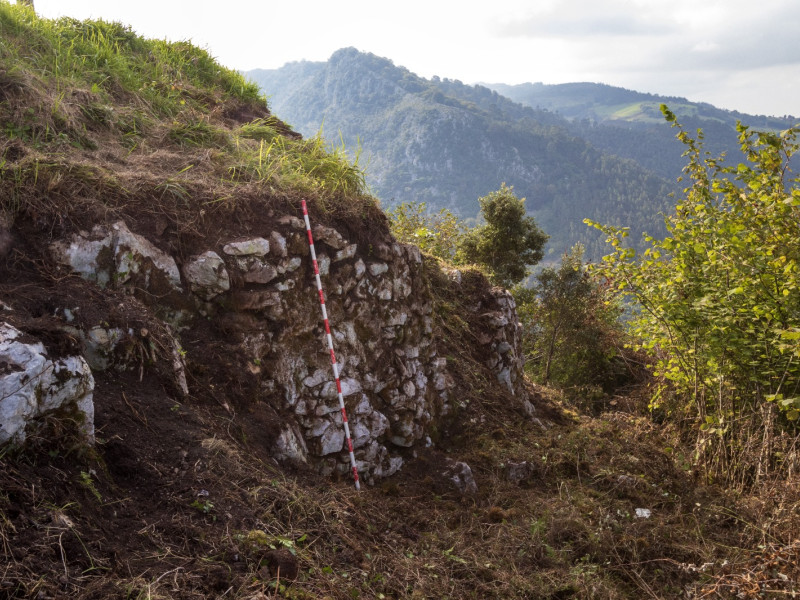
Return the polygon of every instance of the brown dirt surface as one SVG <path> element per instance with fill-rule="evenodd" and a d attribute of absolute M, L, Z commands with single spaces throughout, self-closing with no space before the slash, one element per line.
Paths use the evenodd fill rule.
<path fill-rule="evenodd" d="M 264 451 L 279 417 L 267 407 L 227 402 L 231 391 L 209 385 L 205 392 L 186 399 L 178 397 L 168 376 L 152 363 L 125 373 L 111 371 L 98 375 L 95 390 L 97 445 L 88 448 L 77 440 L 69 424 L 52 420 L 20 450 L 4 449 L 0 458 L 0 594 L 10 598 L 251 598 L 260 595 L 289 598 L 583 598 L 684 597 L 692 589 L 726 598 L 738 577 L 775 581 L 778 571 L 757 568 L 759 557 L 746 550 L 771 539 L 788 539 L 797 534 L 797 516 L 781 495 L 758 503 L 697 482 L 690 470 L 684 470 L 656 425 L 628 413 L 607 413 L 598 418 L 575 415 L 544 396 L 553 392 L 531 388 L 544 428 L 523 418 L 503 391 L 488 383 L 482 367 L 453 336 L 452 359 L 464 370 L 458 396 L 468 400 L 451 427 L 437 433 L 435 447 L 409 451 L 405 468 L 393 478 L 357 493 L 348 480 L 323 480 L 308 471 L 279 468 Z M 31 334 L 53 331 L 54 307 L 75 305 L 88 324 L 99 315 L 115 314 L 116 323 L 156 328 L 143 306 L 133 298 L 91 293 L 82 281 L 71 277 L 49 282 L 32 261 L 0 285 L 3 300 L 15 306 L 6 316 Z M 461 496 L 441 475 L 449 458 L 470 464 L 479 490 L 475 496 Z M 506 464 L 524 461 L 530 464 L 528 476 L 517 483 L 506 478 Z M 218 358 L 209 347 L 193 359 L 213 366 Z M 454 337 L 465 330 L 444 315 Z M 191 375 L 212 383 L 213 375 L 195 370 Z M 636 508 L 649 508 L 652 517 L 636 518 Z M 769 559 L 791 566 L 776 549 Z"/>

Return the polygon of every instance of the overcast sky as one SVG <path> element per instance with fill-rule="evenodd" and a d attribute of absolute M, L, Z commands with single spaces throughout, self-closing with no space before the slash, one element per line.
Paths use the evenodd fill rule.
<path fill-rule="evenodd" d="M 225 65 L 234 69 L 277 68 L 293 60 L 324 61 L 340 47 L 350 46 L 385 57 L 426 78 L 437 75 L 469 83 L 484 82 L 516 84 L 526 82 L 560 83 L 582 81 L 601 82 L 645 92 L 679 96 L 746 113 L 800 116 L 800 0 L 480 0 L 409 0 L 389 3 L 381 0 L 260 0 L 34 0 L 38 13 L 47 17 L 67 15 L 81 19 L 90 17 L 121 21 L 147 37 L 187 40 L 206 48 Z"/>

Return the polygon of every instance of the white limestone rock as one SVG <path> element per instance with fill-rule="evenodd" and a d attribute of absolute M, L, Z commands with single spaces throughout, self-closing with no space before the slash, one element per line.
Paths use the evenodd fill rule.
<path fill-rule="evenodd" d="M 448 464 L 446 469 L 441 475 L 449 480 L 459 493 L 463 495 L 473 495 L 477 493 L 478 489 L 471 469 L 467 463 L 459 461 L 455 461 L 448 459 Z"/>
<path fill-rule="evenodd" d="M 281 274 L 294 272 L 296 270 L 300 267 L 302 263 L 302 259 L 299 257 L 294 257 L 290 259 L 285 259 L 281 261 L 277 268 L 278 273 Z"/>
<path fill-rule="evenodd" d="M 318 453 L 321 457 L 338 452 L 343 449 L 345 438 L 345 434 L 343 428 L 332 424 L 331 426 L 327 428 L 317 440 L 318 448 Z"/>
<path fill-rule="evenodd" d="M 111 366 L 113 353 L 119 343 L 126 334 L 121 328 L 105 328 L 101 326 L 92 327 L 85 335 L 82 331 L 77 334 L 85 341 L 85 350 L 84 357 L 87 361 L 90 367 L 95 371 L 103 371 L 107 369 Z"/>
<path fill-rule="evenodd" d="M 174 259 L 159 249 L 142 236 L 132 233 L 123 221 L 118 221 L 111 226 L 114 233 L 114 254 L 116 262 L 116 276 L 118 284 L 123 284 L 132 279 L 134 275 L 140 275 L 135 279 L 146 289 L 151 289 L 151 285 L 159 285 L 154 279 L 159 276 L 164 278 L 167 284 L 177 291 L 182 291 L 179 271 Z"/>
<path fill-rule="evenodd" d="M 341 235 L 339 232 L 332 228 L 321 225 L 317 225 L 312 228 L 313 237 L 316 245 L 317 242 L 323 242 L 335 250 L 339 250 L 345 247 L 348 243 Z"/>
<path fill-rule="evenodd" d="M 370 263 L 367 268 L 371 276 L 376 277 L 387 272 L 389 268 L 388 264 L 380 262 L 382 263 Z"/>
<path fill-rule="evenodd" d="M 392 444 L 401 447 L 411 447 L 417 439 L 419 439 L 422 433 L 421 426 L 415 421 L 414 417 L 415 413 L 408 411 L 396 416 L 400 418 L 391 425 L 391 435 L 390 440 Z"/>
<path fill-rule="evenodd" d="M 367 415 L 357 415 L 352 421 L 352 429 L 351 434 L 354 448 L 360 448 L 381 437 L 389 429 L 389 422 L 387 417 L 379 411 L 373 411 Z"/>
<path fill-rule="evenodd" d="M 94 379 L 87 362 L 81 356 L 69 356 L 51 360 L 41 342 L 22 342 L 23 333 L 5 322 L 0 322 L 0 445 L 9 442 L 23 443 L 26 436 L 26 428 L 36 419 L 48 413 L 66 411 L 79 420 L 82 433 L 90 443 L 94 441 L 94 406 L 93 401 Z"/>
<path fill-rule="evenodd" d="M 242 277 L 243 281 L 247 283 L 253 283 L 266 284 L 279 276 L 279 269 L 269 263 L 264 261 L 258 257 L 252 256 L 237 259 L 237 267 L 243 272 Z"/>
<path fill-rule="evenodd" d="M 136 285 L 147 290 L 154 288 L 162 288 L 161 282 L 176 291 L 182 290 L 179 271 L 174 259 L 156 247 L 142 236 L 132 233 L 123 221 L 118 221 L 110 227 L 98 225 L 93 228 L 91 233 L 83 232 L 72 236 L 71 241 L 57 241 L 51 247 L 57 260 L 66 265 L 86 279 L 97 283 L 102 287 L 109 285 L 122 285 L 134 280 Z M 159 289 L 158 293 L 163 294 L 163 289 Z"/>
<path fill-rule="evenodd" d="M 340 378 L 340 383 L 342 391 L 342 395 L 346 397 L 362 391 L 361 384 L 356 380 L 352 378 Z M 321 397 L 327 399 L 338 398 L 338 390 L 335 381 L 328 381 L 324 386 L 321 393 Z"/>
<path fill-rule="evenodd" d="M 270 252 L 270 242 L 262 237 L 253 238 L 231 242 L 224 245 L 223 250 L 224 253 L 231 256 L 253 256 L 262 257 L 266 255 Z M 284 246 L 285 248 L 285 239 Z"/>
<path fill-rule="evenodd" d="M 95 282 L 101 287 L 106 287 L 110 283 L 115 272 L 114 249 L 113 233 L 103 226 L 95 226 L 91 233 L 83 232 L 73 236 L 70 242 L 61 241 L 55 242 L 52 247 L 57 259 L 62 263 L 71 267 L 73 271 L 79 274 L 85 279 Z"/>
<path fill-rule="evenodd" d="M 366 267 L 363 261 L 359 258 L 355 264 L 355 275 L 357 279 L 361 279 L 364 275 L 366 271 Z"/>
<path fill-rule="evenodd" d="M 205 300 L 209 300 L 230 289 L 230 279 L 223 259 L 216 253 L 209 250 L 189 260 L 185 265 L 183 271 L 187 282 L 192 292 Z"/>
<path fill-rule="evenodd" d="M 303 437 L 295 427 L 289 425 L 285 425 L 276 439 L 273 446 L 272 457 L 281 462 L 286 462 L 292 464 L 307 464 L 308 449 Z"/>
<path fill-rule="evenodd" d="M 331 261 L 330 257 L 324 254 L 319 254 L 317 258 L 319 273 L 321 276 L 325 276 L 329 274 Z"/>
<path fill-rule="evenodd" d="M 270 240 L 269 238 L 271 253 L 282 258 L 288 256 L 288 248 L 286 238 L 277 231 L 270 232 Z"/>
<path fill-rule="evenodd" d="M 322 369 L 316 369 L 313 374 L 303 379 L 303 385 L 309 388 L 314 388 L 321 385 L 332 378 L 332 372 L 330 369 L 326 370 Z"/>
<path fill-rule="evenodd" d="M 357 249 L 357 244 L 350 244 L 341 249 L 342 250 L 337 251 L 334 257 L 334 262 L 352 258 L 355 256 Z"/>

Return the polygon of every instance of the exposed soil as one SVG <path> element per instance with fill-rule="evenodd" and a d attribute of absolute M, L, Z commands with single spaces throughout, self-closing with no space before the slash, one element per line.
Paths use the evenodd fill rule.
<path fill-rule="evenodd" d="M 382 484 L 356 492 L 348 480 L 323 479 L 308 471 L 278 467 L 265 451 L 280 421 L 267 403 L 245 403 L 233 383 L 217 378 L 224 370 L 209 337 L 199 329 L 195 347 L 189 348 L 191 398 L 180 398 L 166 369 L 145 359 L 139 369 L 98 373 L 95 392 L 97 444 L 89 448 L 76 439 L 71 424 L 52 419 L 20 449 L 2 449 L 0 479 L 0 598 L 356 598 L 533 598 L 736 597 L 744 589 L 752 597 L 796 589 L 797 497 L 776 488 L 774 497 L 740 497 L 698 481 L 655 424 L 628 413 L 606 413 L 597 418 L 579 417 L 548 397 L 552 392 L 530 388 L 545 429 L 522 417 L 500 387 L 491 384 L 463 341 L 453 337 L 449 353 L 463 374 L 457 396 L 471 400 L 447 429 L 432 432 L 434 447 L 409 452 L 404 470 Z M 77 341 L 64 334 L 58 307 L 71 306 L 87 326 L 104 317 L 119 325 L 159 330 L 142 303 L 130 296 L 98 290 L 75 276 L 53 276 L 40 260 L 13 254 L 3 264 L 0 298 L 15 309 L 2 311 L 3 318 L 44 340 L 53 353 L 72 352 Z M 467 461 L 479 486 L 477 495 L 460 495 L 442 474 L 448 459 Z M 509 466 L 527 462 L 523 478 L 509 480 Z M 455 335 L 446 318 L 441 321 L 443 335 Z M 650 517 L 637 517 L 637 508 L 650 510 Z M 476 279 L 474 293 L 479 298 L 482 283 Z M 441 301 L 453 301 L 443 287 Z"/>

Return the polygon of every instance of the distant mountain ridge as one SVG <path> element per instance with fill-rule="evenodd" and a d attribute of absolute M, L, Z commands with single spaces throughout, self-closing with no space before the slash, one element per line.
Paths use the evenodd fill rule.
<path fill-rule="evenodd" d="M 526 207 L 550 236 L 549 251 L 553 260 L 577 241 L 586 245 L 588 257 L 596 259 L 608 252 L 600 237 L 581 222 L 586 218 L 631 228 L 635 242 L 639 232 L 661 233 L 664 225 L 659 214 L 671 208 L 669 193 L 678 190 L 676 180 L 684 163 L 683 148 L 668 125 L 655 114 L 659 97 L 595 84 L 576 84 L 554 89 L 534 84 L 497 87 L 517 100 L 484 86 L 471 86 L 449 79 L 424 79 L 382 57 L 348 48 L 335 52 L 327 62 L 295 62 L 273 70 L 256 69 L 245 73 L 267 93 L 272 110 L 306 136 L 315 135 L 323 126 L 325 136 L 336 143 L 341 139 L 349 150 L 360 147 L 368 161 L 367 179 L 384 206 L 409 201 L 425 201 L 431 209 L 447 208 L 468 219 L 478 214 L 478 197 L 499 188 L 503 182 L 514 186 L 517 195 L 527 197 Z M 638 101 L 646 118 L 618 123 L 608 116 L 610 104 L 593 104 L 606 116 L 589 119 L 587 105 L 592 94 L 623 104 Z M 732 126 L 716 118 L 697 117 L 705 127 L 719 127 L 725 138 L 720 147 L 728 150 L 735 141 Z M 542 96 L 530 92 L 547 91 L 548 110 L 542 108 Z M 691 111 L 680 106 L 676 112 L 692 120 Z"/>
<path fill-rule="evenodd" d="M 602 149 L 622 157 L 634 159 L 646 168 L 664 177 L 673 178 L 680 174 L 685 162 L 675 151 L 674 132 L 664 120 L 659 108 L 660 104 L 667 104 L 688 131 L 704 130 L 705 136 L 705 148 L 715 156 L 725 152 L 730 154 L 738 148 L 736 125 L 739 121 L 753 129 L 779 131 L 796 125 L 800 118 L 787 115 L 780 117 L 748 114 L 718 108 L 708 103 L 690 101 L 685 98 L 644 93 L 604 84 L 583 82 L 551 85 L 539 83 L 526 83 L 517 85 L 485 84 L 489 88 L 523 105 L 557 113 L 571 122 L 570 131 Z"/>
<path fill-rule="evenodd" d="M 591 119 L 599 122 L 620 121 L 630 122 L 645 121 L 663 122 L 658 106 L 662 103 L 669 105 L 672 111 L 680 117 L 696 117 L 704 119 L 715 119 L 733 126 L 738 120 L 758 129 L 783 129 L 796 123 L 799 118 L 788 115 L 781 117 L 748 114 L 718 108 L 706 102 L 693 102 L 683 97 L 660 95 L 636 91 L 600 83 L 581 82 L 561 84 L 544 84 L 539 82 L 510 85 L 499 83 L 484 83 L 480 84 L 522 104 L 556 112 L 569 119 Z M 636 111 L 636 105 L 641 105 L 641 110 Z"/>

